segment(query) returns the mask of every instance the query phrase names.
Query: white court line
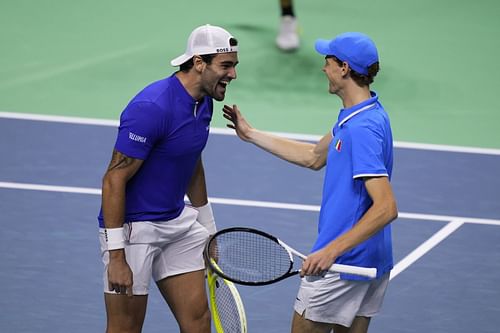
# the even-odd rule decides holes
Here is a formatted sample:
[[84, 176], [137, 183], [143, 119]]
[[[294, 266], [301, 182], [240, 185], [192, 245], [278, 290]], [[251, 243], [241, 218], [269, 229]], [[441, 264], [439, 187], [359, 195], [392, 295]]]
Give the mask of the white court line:
[[41, 121], [50, 122], [56, 122], [74, 124], [92, 125], [101, 126], [113, 126], [117, 127], [119, 124], [119, 120], [110, 120], [90, 118], [73, 117], [61, 116], [45, 115], [37, 114], [21, 113], [5, 112], [0, 111], [0, 118], [16, 119], [25, 120]]
[[[17, 119], [52, 122], [57, 122], [75, 124], [118, 127], [119, 123], [118, 120], [114, 120], [91, 118], [74, 117], [25, 113], [21, 113], [0, 111], [0, 118]], [[395, 141], [393, 145], [397, 148], [415, 149], [441, 151], [493, 155], [500, 155], [500, 149], [481, 148], [473, 147], [455, 146], [447, 145], [429, 144]], [[277, 135], [292, 139], [307, 141], [318, 141], [322, 136], [305, 134], [280, 132], [269, 132]], [[210, 134], [227, 135], [235, 135], [234, 130], [226, 128], [210, 128]]]
[[0, 182], [0, 188], [16, 189], [23, 190], [43, 191], [54, 192], [67, 193], [86, 194], [101, 195], [101, 189], [90, 188], [78, 187], [58, 186], [37, 184], [24, 183], [10, 182]]
[[[482, 224], [495, 225], [500, 226], [500, 220], [461, 217], [408, 213], [399, 213], [399, 218], [439, 221], [451, 221], [445, 226], [394, 266], [390, 279], [394, 278], [428, 252], [461, 226], [465, 223]], [[272, 202], [233, 199], [210, 197], [210, 203], [226, 205], [255, 207], [319, 212], [320, 207], [316, 205], [306, 205]], [[101, 195], [101, 189], [93, 188], [59, 186], [35, 184], [7, 182], [0, 182], [0, 188], [41, 191]]]
[[[395, 266], [391, 272], [391, 280], [399, 274], [441, 242], [465, 223], [500, 225], [500, 221], [496, 220], [448, 216], [424, 214], [407, 213], [399, 212], [399, 218], [439, 221], [451, 221], [445, 226], [399, 262]], [[32, 114], [23, 114], [7, 112], [0, 112], [0, 118], [23, 119], [30, 120], [56, 122], [117, 127], [120, 122], [111, 120], [58, 116], [52, 116]], [[319, 212], [320, 206], [244, 200], [210, 197], [210, 202], [218, 204], [271, 208], [310, 211]], [[395, 142], [395, 147], [413, 149], [444, 151], [495, 155], [500, 155], [500, 150], [494, 149], [452, 146], [403, 142]], [[44, 185], [0, 182], [0, 187], [16, 189], [47, 191], [101, 195], [101, 189]], [[275, 133], [274, 134], [298, 140], [313, 141], [318, 141], [321, 136], [287, 133]], [[235, 135], [234, 130], [223, 128], [211, 128], [211, 134], [228, 135]]]
[[458, 219], [452, 221], [445, 226], [437, 232], [404, 258], [396, 264], [391, 272], [390, 278], [391, 280], [394, 278], [411, 265], [440, 243], [466, 222]]
[[[254, 207], [280, 209], [319, 212], [321, 207], [317, 205], [307, 205], [276, 202], [233, 199], [225, 198], [209, 197], [211, 203], [224, 205]], [[73, 187], [36, 184], [12, 182], [0, 182], [0, 188], [41, 191], [68, 193], [84, 194], [101, 195], [101, 189], [97, 188]], [[409, 213], [399, 212], [398, 217], [406, 219], [412, 219], [430, 221], [441, 221], [446, 222], [459, 220], [464, 223], [493, 225], [500, 226], [500, 220], [466, 217], [440, 215]]]

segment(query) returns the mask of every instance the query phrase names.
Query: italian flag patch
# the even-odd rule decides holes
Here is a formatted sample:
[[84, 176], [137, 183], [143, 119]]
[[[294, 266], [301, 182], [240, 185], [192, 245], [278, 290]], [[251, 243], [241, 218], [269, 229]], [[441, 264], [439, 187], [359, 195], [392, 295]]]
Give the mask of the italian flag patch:
[[341, 151], [342, 143], [343, 142], [339, 139], [338, 139], [335, 145], [335, 149], [339, 152]]

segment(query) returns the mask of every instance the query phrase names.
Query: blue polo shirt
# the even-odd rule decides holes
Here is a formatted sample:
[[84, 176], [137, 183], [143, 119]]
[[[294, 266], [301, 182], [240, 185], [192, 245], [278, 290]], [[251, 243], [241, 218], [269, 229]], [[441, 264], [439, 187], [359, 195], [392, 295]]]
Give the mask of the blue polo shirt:
[[[350, 108], [341, 110], [337, 122], [332, 131], [333, 139], [329, 146], [318, 229], [318, 237], [311, 251], [316, 251], [324, 247], [333, 240], [351, 229], [362, 217], [372, 204], [372, 200], [368, 194], [363, 179], [364, 177], [383, 176], [391, 177], [393, 161], [393, 141], [389, 118], [383, 107], [379, 102], [377, 94], [371, 91], [371, 98]], [[336, 263], [366, 267], [376, 267], [378, 271], [378, 278], [393, 268], [391, 229], [389, 224], [369, 239], [337, 258]], [[340, 278], [356, 280], [365, 279], [358, 276], [342, 274]]]
[[[174, 74], [147, 86], [132, 99], [122, 113], [115, 146], [116, 150], [129, 157], [144, 160], [143, 165], [127, 184], [125, 222], [146, 221], [164, 221], [178, 217], [184, 207], [184, 197], [196, 164], [207, 142], [213, 110], [212, 97], [206, 96], [200, 101], [194, 100]], [[98, 218], [100, 226], [104, 227], [102, 208]]]

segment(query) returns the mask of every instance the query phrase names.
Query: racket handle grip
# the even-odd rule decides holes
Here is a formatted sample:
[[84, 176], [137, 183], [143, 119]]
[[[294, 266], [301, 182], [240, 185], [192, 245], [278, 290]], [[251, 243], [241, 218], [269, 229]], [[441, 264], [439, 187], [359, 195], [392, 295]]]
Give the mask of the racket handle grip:
[[375, 278], [377, 275], [377, 269], [375, 268], [370, 268], [355, 266], [339, 264], [334, 264], [330, 267], [329, 271], [343, 273], [358, 275], [371, 278]]

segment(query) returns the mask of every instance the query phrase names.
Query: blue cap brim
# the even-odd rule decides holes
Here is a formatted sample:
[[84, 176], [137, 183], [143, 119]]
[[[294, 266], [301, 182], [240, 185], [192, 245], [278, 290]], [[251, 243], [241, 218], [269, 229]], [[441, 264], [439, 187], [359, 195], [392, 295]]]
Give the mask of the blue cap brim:
[[332, 55], [331, 53], [330, 46], [331, 40], [322, 39], [318, 39], [315, 43], [315, 50], [319, 53], [323, 55]]

